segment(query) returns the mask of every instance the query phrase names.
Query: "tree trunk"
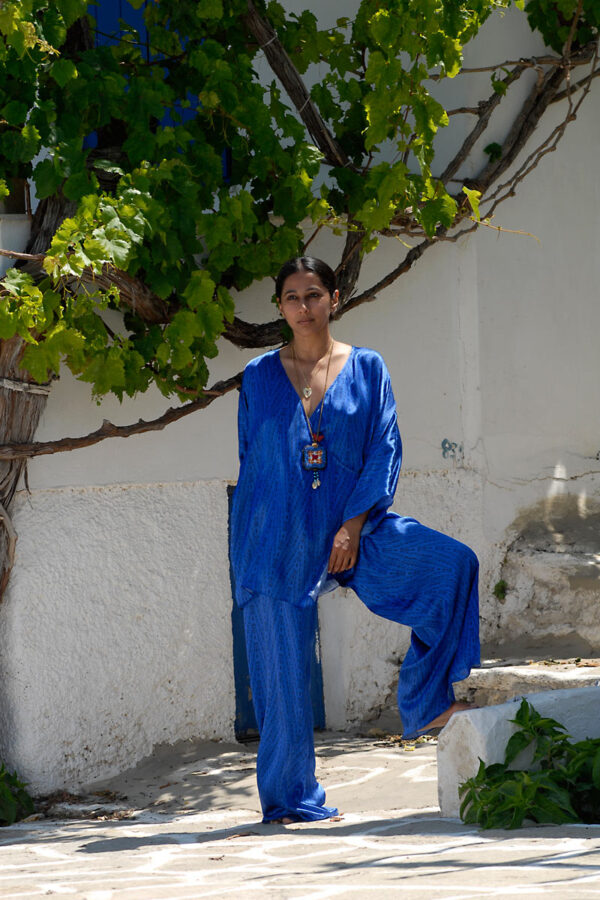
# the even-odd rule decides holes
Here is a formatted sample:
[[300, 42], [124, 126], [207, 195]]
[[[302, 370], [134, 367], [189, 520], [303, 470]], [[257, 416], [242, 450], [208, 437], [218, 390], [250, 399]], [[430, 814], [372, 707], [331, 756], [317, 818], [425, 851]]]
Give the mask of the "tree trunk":
[[[39, 385], [19, 366], [26, 344], [20, 337], [16, 336], [8, 340], [0, 340], [0, 443], [32, 441], [47, 401], [51, 385]], [[17, 536], [10, 517], [10, 508], [21, 477], [26, 474], [27, 460], [0, 460], [0, 603], [4, 595], [13, 563]], [[65, 198], [54, 197], [40, 202], [32, 220], [32, 229], [27, 249], [29, 253], [45, 252], [61, 222], [75, 209]]]
[[[0, 341], [0, 441], [12, 440], [20, 442], [32, 440], [46, 404], [49, 387], [36, 385], [28, 374], [20, 368], [19, 364], [24, 348], [24, 343], [20, 337]], [[22, 460], [0, 461], [0, 521], [2, 526], [0, 530], [0, 603], [7, 585], [14, 558], [16, 535], [9, 513], [10, 507], [21, 476], [25, 472], [26, 461]]]

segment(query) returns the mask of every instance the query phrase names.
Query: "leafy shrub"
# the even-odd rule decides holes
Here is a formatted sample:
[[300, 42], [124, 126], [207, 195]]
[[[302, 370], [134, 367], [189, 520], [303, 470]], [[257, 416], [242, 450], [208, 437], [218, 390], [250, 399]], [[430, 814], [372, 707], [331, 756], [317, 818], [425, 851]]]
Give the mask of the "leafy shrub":
[[16, 773], [9, 773], [4, 764], [0, 764], [0, 826], [12, 825], [16, 821], [33, 813], [34, 809], [33, 800], [27, 792], [25, 784], [18, 779]]
[[[524, 699], [513, 722], [521, 727], [509, 739], [506, 749], [504, 762], [487, 766], [481, 760], [478, 773], [459, 787], [459, 794], [462, 800], [460, 814], [465, 823], [478, 824], [484, 828], [519, 828], [526, 819], [539, 823], [565, 824], [579, 822], [600, 823], [600, 737], [571, 743], [564, 727], [553, 719], [543, 717]], [[518, 755], [529, 749], [532, 756], [529, 769], [510, 768]]]

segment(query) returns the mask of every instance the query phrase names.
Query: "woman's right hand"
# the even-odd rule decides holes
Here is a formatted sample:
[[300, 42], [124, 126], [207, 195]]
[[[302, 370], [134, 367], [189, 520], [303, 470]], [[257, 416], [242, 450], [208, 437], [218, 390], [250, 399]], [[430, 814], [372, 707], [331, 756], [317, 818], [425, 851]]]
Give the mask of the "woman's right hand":
[[328, 572], [335, 574], [352, 569], [357, 562], [361, 531], [368, 514], [368, 512], [345, 521], [334, 537], [328, 564]]

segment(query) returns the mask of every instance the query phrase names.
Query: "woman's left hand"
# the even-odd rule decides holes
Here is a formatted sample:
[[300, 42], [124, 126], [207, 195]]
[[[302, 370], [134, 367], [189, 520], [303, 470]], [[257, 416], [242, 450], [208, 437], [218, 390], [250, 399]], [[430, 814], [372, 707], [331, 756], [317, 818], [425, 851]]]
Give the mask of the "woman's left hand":
[[361, 531], [368, 513], [352, 518], [347, 520], [338, 531], [334, 538], [328, 564], [328, 571], [333, 574], [345, 571], [352, 568], [357, 562]]

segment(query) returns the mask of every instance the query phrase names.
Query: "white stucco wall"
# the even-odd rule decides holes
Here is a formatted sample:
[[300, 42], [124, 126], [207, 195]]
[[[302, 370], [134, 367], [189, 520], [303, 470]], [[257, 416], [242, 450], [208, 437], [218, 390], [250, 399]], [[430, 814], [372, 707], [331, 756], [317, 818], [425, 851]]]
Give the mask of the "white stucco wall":
[[232, 739], [235, 710], [230, 595], [227, 582], [227, 500], [220, 481], [199, 481], [143, 485], [123, 485], [42, 490], [18, 497], [13, 517], [19, 536], [16, 562], [0, 621], [0, 759], [15, 767], [35, 791], [49, 791], [66, 784], [72, 786], [122, 770], [152, 751], [153, 745], [188, 737]]
[[[234, 393], [161, 432], [106, 442], [84, 450], [35, 459], [29, 464], [30, 497], [22, 490], [15, 505], [18, 552], [9, 590], [0, 611], [0, 754], [39, 789], [90, 780], [131, 764], [158, 743], [193, 736], [231, 738], [234, 714], [227, 531], [227, 485], [237, 475]], [[556, 152], [548, 156], [495, 217], [499, 225], [535, 234], [536, 238], [484, 229], [454, 244], [439, 245], [376, 301], [352, 312], [335, 327], [338, 339], [377, 348], [386, 359], [394, 385], [406, 457], [394, 508], [470, 543], [482, 559], [482, 638], [497, 640], [503, 615], [492, 589], [502, 572], [505, 553], [529, 512], [550, 496], [571, 494], [582, 509], [598, 492], [600, 414], [597, 286], [600, 282], [600, 190], [595, 173], [600, 134], [600, 91], [595, 89]], [[355, 597], [338, 592], [321, 600], [320, 615], [326, 712], [329, 725], [341, 728], [379, 706], [392, 689], [408, 639], [406, 630], [371, 617]], [[54, 386], [37, 435], [42, 440], [94, 431], [105, 417], [119, 424], [160, 415], [166, 403], [155, 391], [135, 401], [90, 403], [88, 389], [65, 372]], [[470, 53], [470, 63], [513, 57], [529, 49], [514, 43], [514, 11], [485, 31]], [[272, 283], [256, 285], [239, 299], [238, 314], [250, 321], [270, 320]], [[366, 287], [403, 256], [404, 248], [389, 240], [365, 261], [359, 287]], [[254, 352], [238, 350], [224, 341], [212, 368], [213, 381], [239, 371]], [[445, 154], [456, 147], [468, 123], [457, 121], [457, 129], [440, 137]], [[329, 236], [311, 249], [326, 258], [337, 259], [339, 243]], [[501, 138], [506, 119], [499, 118], [483, 142]], [[442, 454], [444, 439], [458, 446], [454, 457]], [[543, 128], [548, 131], [561, 112], [557, 109]], [[462, 90], [457, 81], [443, 91]], [[575, 615], [565, 600], [564, 616]], [[523, 609], [521, 592], [513, 608]]]

